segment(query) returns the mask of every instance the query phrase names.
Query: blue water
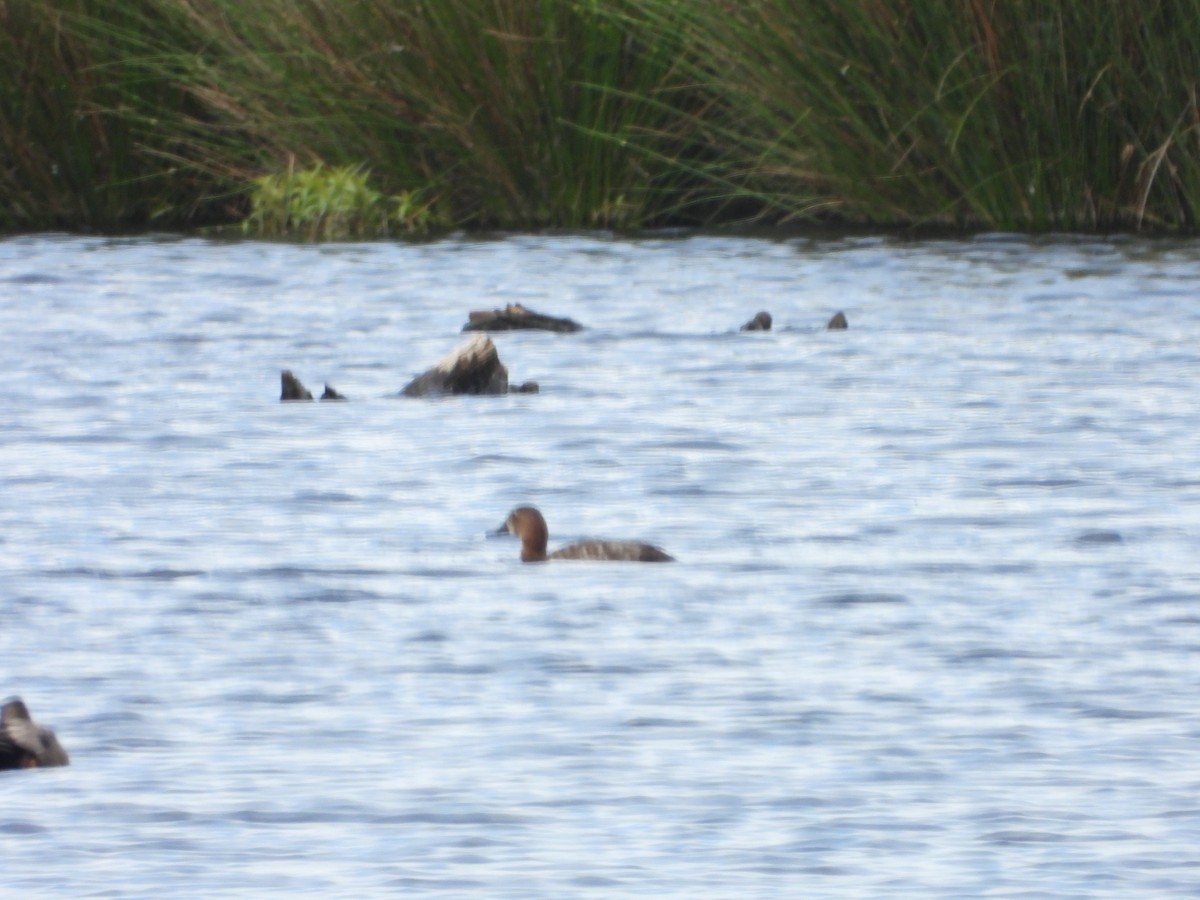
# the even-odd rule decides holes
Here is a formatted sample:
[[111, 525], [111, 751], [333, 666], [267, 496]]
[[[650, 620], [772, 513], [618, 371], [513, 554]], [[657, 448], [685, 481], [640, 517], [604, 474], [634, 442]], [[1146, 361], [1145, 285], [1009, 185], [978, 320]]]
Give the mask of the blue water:
[[[0, 460], [0, 695], [19, 694], [73, 755], [69, 769], [0, 773], [0, 876], [5, 896], [295, 896], [1136, 897], [1200, 894], [1200, 242], [992, 235], [962, 240], [541, 237], [313, 246], [159, 238], [18, 237], [0, 241], [0, 369], [5, 377]], [[585, 323], [582, 334], [507, 333], [494, 338], [514, 381], [539, 381], [542, 394], [413, 401], [390, 396], [458, 343], [468, 311], [511, 302]], [[519, 563], [517, 543], [484, 535], [525, 502], [545, 512], [554, 545], [585, 536], [649, 539], [677, 557], [676, 564]], [[351, 398], [347, 404], [279, 404], [281, 368], [319, 392], [326, 381]], [[773, 313], [775, 332], [737, 333], [758, 308]], [[822, 330], [840, 308], [851, 329]]]

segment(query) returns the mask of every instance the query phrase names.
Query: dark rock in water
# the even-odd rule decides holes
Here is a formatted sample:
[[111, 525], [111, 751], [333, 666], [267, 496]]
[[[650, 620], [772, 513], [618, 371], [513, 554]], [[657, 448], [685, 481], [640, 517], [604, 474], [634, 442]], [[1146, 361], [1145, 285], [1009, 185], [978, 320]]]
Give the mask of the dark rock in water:
[[538, 382], [532, 381], [528, 381], [518, 386], [514, 387], [510, 386], [510, 393], [540, 393], [540, 386]]
[[765, 311], [760, 311], [749, 321], [741, 327], [740, 331], [769, 331], [772, 326], [772, 318], [769, 312]]
[[20, 698], [14, 697], [6, 701], [0, 711], [0, 769], [9, 769], [65, 766], [69, 764], [69, 758], [51, 729], [39, 725], [32, 720], [27, 708]]
[[509, 393], [507, 368], [500, 361], [495, 345], [486, 335], [474, 335], [424, 373], [411, 381], [401, 392], [402, 396], [417, 397], [434, 395], [457, 394], [492, 395]]
[[342, 395], [329, 385], [326, 383], [324, 392], [320, 398], [321, 401], [344, 401], [348, 399], [343, 395]]
[[313, 401], [313, 396], [293, 374], [290, 370], [283, 370], [281, 374], [281, 382], [282, 386], [281, 401]]
[[843, 312], [839, 311], [831, 317], [826, 326], [827, 330], [846, 330], [848, 327], [848, 322], [846, 317]]
[[582, 330], [582, 326], [570, 319], [550, 316], [531, 311], [519, 304], [509, 304], [502, 310], [479, 310], [469, 312], [469, 322], [463, 326], [462, 331], [544, 330], [562, 333], [568, 333]]

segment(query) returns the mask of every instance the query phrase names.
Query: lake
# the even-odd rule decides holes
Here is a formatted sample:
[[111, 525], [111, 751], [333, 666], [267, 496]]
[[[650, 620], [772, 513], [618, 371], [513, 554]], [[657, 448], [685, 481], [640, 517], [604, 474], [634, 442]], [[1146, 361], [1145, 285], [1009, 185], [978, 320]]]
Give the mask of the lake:
[[[864, 897], [1144, 897], [1200, 894], [1200, 241], [991, 234], [959, 239], [800, 235], [776, 239], [677, 234], [632, 239], [587, 235], [457, 236], [428, 243], [301, 245], [172, 237], [19, 236], [0, 240], [0, 363], [8, 399], [0, 433], [0, 697], [19, 694], [72, 754], [70, 768], [0, 773], [0, 872], [12, 896]], [[539, 381], [541, 394], [399, 400], [397, 391], [461, 342], [468, 311], [513, 303], [582, 322], [585, 332], [494, 334], [512, 381]], [[552, 546], [588, 536], [647, 539], [676, 556], [675, 564], [520, 563], [517, 541], [486, 536], [523, 503], [545, 512]], [[290, 369], [317, 394], [328, 381], [349, 403], [279, 403], [280, 369]], [[774, 316], [772, 332], [737, 331], [760, 308]], [[842, 309], [850, 329], [823, 328]]]

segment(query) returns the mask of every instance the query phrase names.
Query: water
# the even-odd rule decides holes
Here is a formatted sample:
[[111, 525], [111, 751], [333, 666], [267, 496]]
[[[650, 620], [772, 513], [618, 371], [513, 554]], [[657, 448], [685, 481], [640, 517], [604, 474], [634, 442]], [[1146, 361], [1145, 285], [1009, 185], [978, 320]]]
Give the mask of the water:
[[[879, 896], [1168, 896], [1200, 893], [1200, 565], [1199, 242], [988, 236], [967, 240], [534, 237], [312, 247], [193, 240], [20, 237], [0, 241], [0, 367], [7, 383], [0, 446], [0, 694], [20, 694], [73, 755], [71, 768], [0, 775], [0, 864], [6, 891], [23, 896]], [[421, 401], [388, 396], [458, 343], [468, 310], [510, 302], [584, 322], [583, 334], [512, 333], [495, 337], [514, 381], [539, 380], [542, 394]], [[484, 537], [522, 502], [545, 511], [553, 545], [584, 536], [646, 538], [678, 557], [676, 565], [519, 564], [515, 542]], [[353, 399], [345, 404], [278, 404], [280, 368], [319, 391], [326, 380]], [[776, 318], [771, 334], [736, 333], [760, 307]], [[846, 310], [849, 332], [821, 329], [835, 310]]]

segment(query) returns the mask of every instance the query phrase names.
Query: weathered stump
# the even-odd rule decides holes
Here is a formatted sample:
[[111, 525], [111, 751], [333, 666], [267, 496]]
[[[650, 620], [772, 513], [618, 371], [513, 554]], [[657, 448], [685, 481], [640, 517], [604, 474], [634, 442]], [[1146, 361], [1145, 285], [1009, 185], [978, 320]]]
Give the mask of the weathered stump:
[[772, 318], [769, 312], [765, 311], [760, 311], [749, 321], [741, 327], [740, 331], [769, 331], [772, 326]]
[[509, 389], [507, 368], [500, 361], [495, 345], [486, 335], [474, 335], [441, 360], [433, 367], [411, 381], [401, 392], [402, 396], [416, 397], [449, 394], [495, 395], [507, 393]]
[[462, 332], [479, 331], [540, 330], [564, 333], [569, 333], [581, 330], [582, 326], [570, 319], [550, 316], [531, 311], [519, 304], [509, 304], [502, 310], [478, 310], [469, 312], [469, 322], [463, 326]]
[[845, 330], [849, 327], [846, 317], [843, 312], [839, 311], [830, 319], [826, 326], [827, 330]]
[[[509, 393], [539, 393], [539, 385], [532, 381], [509, 387], [507, 368], [501, 363], [495, 346], [487, 335], [474, 335], [441, 360], [433, 367], [414, 379], [400, 392], [401, 396], [415, 397], [451, 394], [471, 394], [494, 395]], [[282, 370], [281, 375], [281, 401], [313, 401], [313, 395], [290, 370]], [[344, 401], [348, 399], [327, 383], [321, 401]]]
[[69, 756], [58, 741], [53, 731], [33, 721], [26, 706], [19, 697], [11, 697], [0, 708], [0, 769], [11, 769], [65, 766], [69, 764]]

